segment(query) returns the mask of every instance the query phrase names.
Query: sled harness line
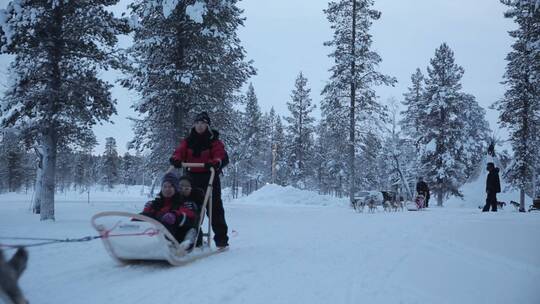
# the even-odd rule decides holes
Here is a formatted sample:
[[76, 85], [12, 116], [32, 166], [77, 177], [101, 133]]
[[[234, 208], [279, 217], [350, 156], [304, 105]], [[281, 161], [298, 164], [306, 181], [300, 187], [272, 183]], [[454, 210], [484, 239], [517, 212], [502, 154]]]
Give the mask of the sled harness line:
[[99, 236], [88, 236], [80, 238], [68, 238], [64, 239], [44, 238], [18, 237], [4, 237], [0, 236], [0, 239], [16, 240], [37, 241], [41, 241], [41, 242], [29, 244], [4, 244], [0, 243], [0, 248], [15, 249], [23, 247], [34, 247], [52, 244], [59, 243], [65, 243], [86, 242], [91, 241], [96, 239], [112, 237], [135, 236], [145, 235], [149, 236], [153, 236], [159, 234], [159, 231], [156, 229], [150, 228], [141, 233], [121, 234], [113, 234], [109, 233], [114, 229], [106, 230]]

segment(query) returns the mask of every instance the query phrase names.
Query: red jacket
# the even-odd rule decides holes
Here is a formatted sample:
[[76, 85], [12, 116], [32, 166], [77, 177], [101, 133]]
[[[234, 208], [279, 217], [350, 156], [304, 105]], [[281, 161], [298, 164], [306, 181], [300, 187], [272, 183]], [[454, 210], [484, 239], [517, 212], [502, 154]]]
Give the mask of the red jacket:
[[190, 196], [187, 197], [177, 194], [170, 198], [165, 198], [160, 195], [154, 200], [147, 203], [144, 207], [142, 214], [153, 218], [160, 221], [161, 217], [167, 213], [170, 212], [174, 213], [178, 219], [185, 217], [191, 226], [197, 222], [199, 209], [203, 202], [204, 197], [202, 191], [194, 188]]
[[[182, 141], [175, 150], [170, 160], [171, 164], [176, 167], [180, 167], [182, 163], [208, 163], [217, 165], [219, 169], [223, 168], [228, 162], [228, 157], [223, 142], [219, 138], [219, 134], [216, 130], [208, 131], [200, 135], [198, 134], [192, 129], [190, 135]], [[209, 170], [204, 168], [190, 168], [189, 171], [194, 173], [209, 172]]]

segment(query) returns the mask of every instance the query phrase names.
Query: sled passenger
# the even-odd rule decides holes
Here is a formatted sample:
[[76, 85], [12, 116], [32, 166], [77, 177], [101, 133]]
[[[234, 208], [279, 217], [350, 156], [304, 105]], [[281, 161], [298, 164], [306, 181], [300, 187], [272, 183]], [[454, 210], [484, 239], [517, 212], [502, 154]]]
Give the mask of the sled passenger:
[[486, 169], [489, 172], [487, 177], [486, 184], [486, 195], [487, 193], [486, 203], [482, 211], [485, 212], [489, 211], [491, 206], [491, 211], [497, 212], [497, 199], [496, 194], [501, 192], [500, 180], [498, 175], [499, 169], [495, 167], [494, 163], [489, 162]]
[[[207, 188], [210, 176], [210, 168], [213, 167], [216, 171], [212, 186], [212, 229], [214, 232], [214, 240], [217, 247], [224, 250], [228, 245], [228, 229], [225, 218], [225, 214], [221, 197], [221, 185], [219, 175], [221, 171], [229, 162], [228, 156], [225, 150], [223, 142], [219, 138], [219, 132], [209, 127], [211, 122], [210, 118], [206, 112], [202, 112], [196, 116], [193, 127], [188, 137], [182, 140], [170, 159], [171, 166], [168, 171], [169, 172], [175, 168], [180, 168], [183, 162], [190, 163], [205, 163], [205, 168], [188, 168], [188, 175], [192, 178], [194, 186], [203, 189]], [[198, 246], [202, 241], [202, 237], [198, 241]]]
[[195, 242], [196, 232], [199, 216], [199, 205], [202, 205], [204, 198], [202, 190], [192, 187], [192, 180], [187, 176], [182, 176], [179, 180], [174, 173], [167, 173], [162, 180], [161, 191], [156, 199], [147, 203], [144, 208], [141, 214], [155, 219], [162, 223], [171, 233], [186, 249], [190, 249]]
[[423, 177], [419, 177], [417, 182], [416, 187], [417, 194], [422, 194], [424, 197], [425, 198], [424, 203], [424, 207], [427, 208], [429, 203], [430, 195], [429, 188], [427, 184], [423, 179]]

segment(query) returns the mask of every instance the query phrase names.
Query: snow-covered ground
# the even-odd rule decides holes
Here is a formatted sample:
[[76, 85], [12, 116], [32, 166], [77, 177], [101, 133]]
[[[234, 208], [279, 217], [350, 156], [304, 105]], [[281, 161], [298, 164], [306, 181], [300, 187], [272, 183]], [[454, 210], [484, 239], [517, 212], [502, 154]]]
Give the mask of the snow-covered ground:
[[[226, 215], [231, 232], [231, 250], [181, 267], [171, 267], [164, 264], [143, 264], [119, 266], [108, 256], [99, 240], [83, 243], [58, 244], [29, 248], [30, 256], [28, 268], [21, 278], [20, 284], [31, 303], [222, 303], [461, 303], [540, 303], [538, 284], [540, 280], [540, 213], [516, 213], [511, 206], [499, 213], [480, 213], [476, 206], [482, 203], [465, 201], [462, 208], [431, 208], [423, 212], [355, 213], [347, 207], [346, 201], [290, 188], [267, 186], [249, 196], [226, 202]], [[96, 234], [89, 225], [89, 218], [97, 212], [107, 210], [140, 211], [146, 199], [138, 187], [91, 193], [91, 204], [87, 203], [87, 196], [74, 193], [57, 195], [56, 222], [40, 222], [38, 217], [28, 212], [29, 195], [11, 194], [0, 195], [0, 236], [25, 236], [55, 238], [79, 237]]]

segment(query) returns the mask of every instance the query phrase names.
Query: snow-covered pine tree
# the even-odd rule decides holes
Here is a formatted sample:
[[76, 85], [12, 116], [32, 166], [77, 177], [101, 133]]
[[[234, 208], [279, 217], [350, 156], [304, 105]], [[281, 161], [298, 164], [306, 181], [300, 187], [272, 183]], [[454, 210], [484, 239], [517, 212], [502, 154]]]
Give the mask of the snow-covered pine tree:
[[404, 98], [402, 104], [406, 106], [406, 110], [401, 112], [403, 118], [401, 121], [401, 125], [406, 134], [408, 134], [414, 138], [418, 138], [421, 130], [419, 130], [421, 118], [426, 115], [425, 108], [421, 106], [424, 93], [423, 82], [424, 84], [424, 77], [420, 69], [418, 67], [413, 75], [411, 75], [411, 81], [412, 83], [407, 92], [403, 94]]
[[313, 164], [314, 176], [317, 183], [318, 192], [321, 194], [331, 194], [332, 177], [330, 175], [325, 165], [329, 162], [330, 158], [329, 156], [330, 150], [326, 147], [327, 143], [327, 135], [329, 132], [325, 129], [325, 125], [321, 121], [316, 125], [315, 132], [316, 136], [314, 142]]
[[303, 189], [307, 187], [308, 178], [312, 177], [313, 144], [314, 146], [313, 135], [315, 130], [314, 123], [315, 119], [312, 113], [315, 108], [311, 101], [310, 94], [311, 90], [308, 86], [306, 77], [300, 72], [295, 81], [295, 86], [291, 95], [291, 100], [287, 104], [290, 115], [285, 117], [286, 122], [288, 123], [287, 130], [288, 151], [290, 152], [288, 159], [288, 166], [291, 171], [289, 175], [290, 179], [290, 184]]
[[[416, 148], [411, 140], [409, 140], [403, 136], [403, 131], [399, 128], [400, 122], [398, 119], [399, 109], [398, 105], [394, 98], [390, 98], [388, 106], [390, 117], [389, 125], [386, 130], [386, 135], [384, 140], [382, 156], [386, 165], [385, 171], [389, 179], [387, 184], [390, 188], [395, 189], [397, 193], [407, 199], [412, 199], [413, 193], [410, 185], [415, 183], [418, 167], [418, 158], [416, 152]], [[410, 116], [404, 119], [408, 122], [402, 126], [406, 126], [417, 127], [413, 124], [408, 124], [410, 120], [415, 120]], [[417, 75], [421, 75], [419, 69], [413, 76], [413, 83], [415, 83], [415, 79], [422, 79]], [[409, 106], [409, 110], [414, 102], [404, 103]], [[416, 81], [415, 87], [419, 88], [421, 83]], [[416, 95], [416, 100], [420, 100], [420, 95]], [[421, 90], [415, 91], [421, 93]]]
[[72, 1], [42, 0], [38, 1], [11, 1], [6, 9], [1, 11], [0, 52], [16, 56], [9, 68], [14, 80], [2, 103], [3, 127], [12, 126], [28, 132], [32, 130], [43, 154], [43, 174], [38, 174], [42, 179], [43, 190], [39, 191], [42, 203], [40, 215], [42, 220], [54, 220], [54, 201], [57, 155], [57, 146], [74, 142], [82, 134], [91, 132], [91, 127], [98, 121], [107, 120], [115, 111], [114, 102], [110, 93], [111, 85], [97, 77], [100, 70], [118, 66], [115, 49], [118, 34], [128, 33], [127, 22], [114, 17], [107, 7], [116, 4], [118, 0]]
[[379, 162], [382, 151], [382, 135], [374, 130], [369, 130], [363, 139], [363, 144], [357, 153], [356, 162], [357, 167], [362, 169], [357, 172], [356, 185], [362, 189], [380, 189], [384, 190], [385, 185], [381, 179], [381, 163]]
[[282, 186], [286, 186], [288, 179], [287, 154], [288, 154], [285, 133], [281, 118], [278, 114], [276, 117], [274, 138], [273, 143], [275, 170], [275, 183]]
[[121, 167], [119, 171], [119, 175], [121, 182], [125, 185], [135, 185], [136, 183], [137, 176], [134, 174], [136, 169], [136, 158], [133, 156], [128, 152], [127, 152], [123, 155], [121, 163]]
[[[356, 175], [355, 164], [357, 144], [364, 139], [357, 137], [359, 121], [369, 119], [371, 123], [380, 119], [376, 116], [383, 113], [382, 106], [378, 103], [374, 89], [375, 85], [392, 85], [396, 80], [377, 71], [377, 67], [382, 60], [378, 54], [371, 49], [372, 37], [369, 32], [372, 22], [380, 18], [380, 12], [372, 8], [374, 0], [339, 0], [330, 2], [325, 12], [334, 32], [334, 39], [324, 44], [335, 49], [329, 56], [334, 58], [334, 65], [330, 70], [332, 74], [329, 82], [322, 93], [330, 98], [323, 98], [323, 102], [337, 102], [349, 105], [341, 107], [345, 112], [340, 113], [342, 123], [339, 131], [349, 133], [347, 150], [349, 155], [348, 167], [349, 183], [349, 196], [352, 201], [356, 185]], [[348, 122], [347, 128], [342, 124]]]
[[350, 162], [347, 153], [343, 153], [347, 150], [347, 140], [346, 123], [342, 119], [343, 109], [344, 105], [325, 95], [326, 101], [321, 103], [321, 108], [323, 117], [317, 129], [317, 152], [321, 162], [318, 166], [320, 183], [323, 185], [322, 192], [341, 197], [348, 191], [347, 170]]
[[264, 164], [262, 163], [262, 159], [264, 147], [264, 136], [262, 128], [262, 113], [260, 109], [253, 85], [250, 82], [245, 100], [246, 104], [245, 111], [243, 114], [242, 124], [243, 128], [241, 144], [240, 148], [242, 152], [241, 165], [241, 174], [248, 180], [252, 180], [261, 181], [264, 169]]
[[138, 92], [142, 98], [134, 105], [135, 110], [141, 114], [142, 118], [135, 121], [135, 138], [130, 146], [149, 152], [149, 157], [145, 163], [152, 174], [156, 174], [165, 168], [173, 150], [191, 127], [195, 114], [201, 111], [207, 111], [212, 119], [212, 127], [219, 129], [226, 142], [229, 130], [237, 121], [232, 120], [233, 106], [238, 100], [236, 93], [254, 72], [250, 62], [245, 62], [245, 52], [237, 35], [237, 29], [243, 25], [242, 11], [236, 6], [237, 0], [190, 0], [186, 1], [144, 0], [136, 0], [130, 5], [132, 24], [134, 31], [134, 44], [128, 51], [134, 63], [129, 76], [122, 81], [124, 85]]
[[[230, 125], [227, 129], [228, 134], [227, 139], [227, 147], [233, 147], [227, 150], [230, 163], [224, 171], [224, 176], [223, 181], [225, 186], [231, 187], [233, 199], [238, 197], [240, 183], [241, 163], [244, 151], [242, 148], [242, 142], [244, 134], [244, 126], [242, 125], [243, 119], [243, 113], [238, 110], [234, 110], [228, 113], [231, 121], [236, 121], [237, 123]], [[246, 98], [242, 97], [242, 101]]]
[[494, 104], [495, 108], [500, 111], [499, 120], [501, 126], [507, 128], [510, 132], [510, 140], [514, 153], [513, 161], [505, 173], [506, 180], [515, 188], [520, 189], [520, 210], [525, 211], [525, 193], [529, 193], [532, 197], [534, 191], [533, 180], [536, 176], [533, 172], [537, 171], [540, 160], [540, 51], [540, 2], [533, 0], [500, 0], [508, 9], [503, 16], [512, 19], [517, 23], [518, 28], [509, 32], [514, 41], [511, 52], [506, 56], [507, 64], [503, 83], [507, 89], [502, 99]]
[[[430, 60], [431, 65], [428, 69], [428, 76], [426, 80], [424, 95], [418, 108], [422, 115], [418, 115], [418, 132], [414, 141], [420, 145], [422, 172], [432, 191], [436, 194], [438, 206], [443, 206], [443, 199], [451, 195], [461, 197], [459, 187], [467, 180], [469, 167], [473, 162], [478, 160], [485, 151], [485, 140], [489, 134], [481, 134], [488, 129], [483, 110], [477, 105], [474, 96], [461, 92], [461, 79], [464, 72], [463, 68], [457, 65], [454, 60], [454, 52], [444, 43], [435, 51], [435, 57]], [[481, 127], [478, 131], [473, 129]]]
[[103, 166], [102, 164], [102, 183], [106, 185], [110, 190], [114, 185], [118, 183], [119, 179], [119, 157], [117, 152], [116, 141], [113, 137], [106, 137], [105, 150], [102, 157]]
[[21, 147], [21, 137], [12, 129], [4, 129], [0, 134], [0, 192], [4, 191], [13, 192], [17, 191], [21, 188], [24, 177], [24, 165], [23, 163], [25, 152]]
[[276, 171], [275, 166], [275, 146], [276, 126], [277, 116], [274, 107], [271, 107], [270, 111], [267, 114], [265, 113], [263, 121], [266, 123], [263, 129], [263, 134], [265, 134], [264, 153], [263, 157], [265, 164], [265, 179], [271, 183], [275, 183], [275, 175]]
[[56, 189], [56, 192], [64, 192], [69, 189], [74, 181], [74, 171], [75, 157], [73, 151], [69, 147], [59, 146], [57, 152], [56, 177], [55, 185]]

